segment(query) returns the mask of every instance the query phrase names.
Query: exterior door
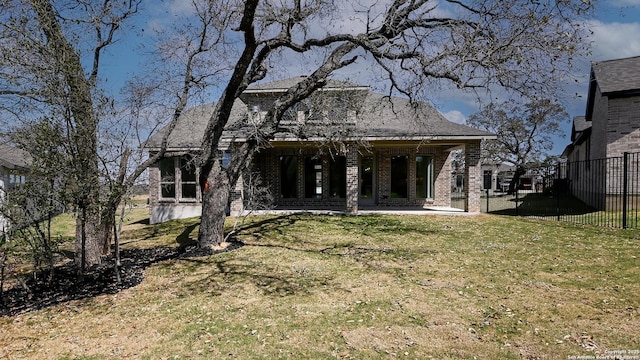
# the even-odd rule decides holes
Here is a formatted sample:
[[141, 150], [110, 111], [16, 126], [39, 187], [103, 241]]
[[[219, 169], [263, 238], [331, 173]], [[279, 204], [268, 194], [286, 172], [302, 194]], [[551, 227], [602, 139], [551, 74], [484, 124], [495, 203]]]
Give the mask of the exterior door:
[[359, 206], [373, 206], [376, 202], [376, 165], [374, 156], [360, 156], [359, 173]]

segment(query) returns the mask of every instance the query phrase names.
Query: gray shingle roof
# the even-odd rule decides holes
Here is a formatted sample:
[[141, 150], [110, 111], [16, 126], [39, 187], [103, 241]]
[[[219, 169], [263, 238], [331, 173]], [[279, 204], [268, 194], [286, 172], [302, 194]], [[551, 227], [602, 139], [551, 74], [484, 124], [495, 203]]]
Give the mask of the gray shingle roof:
[[593, 74], [602, 93], [606, 94], [640, 89], [640, 56], [592, 63]]
[[[387, 96], [368, 91], [366, 87], [346, 82], [331, 81], [327, 84], [331, 88], [342, 89], [346, 87], [360, 91], [366, 91], [355, 121], [355, 125], [350, 128], [346, 136], [350, 138], [387, 139], [418, 138], [428, 140], [436, 139], [440, 140], [466, 138], [481, 138], [494, 137], [490, 133], [448, 121], [445, 117], [427, 103], [412, 103], [407, 99]], [[214, 103], [201, 106], [184, 111], [168, 140], [168, 149], [196, 149], [200, 146], [208, 120], [214, 110]], [[235, 137], [240, 138], [246, 136], [248, 128], [246, 118], [248, 107], [241, 100], [237, 100], [233, 107], [232, 114], [223, 136], [228, 141]], [[302, 78], [292, 78], [266, 84], [253, 86], [248, 91], [284, 91]], [[159, 148], [164, 129], [149, 139], [146, 144], [147, 148]], [[276, 139], [297, 139], [297, 134], [282, 132], [276, 135]], [[306, 134], [311, 138], [315, 134]], [[317, 134], [324, 134], [321, 130]]]
[[[214, 103], [207, 104], [188, 109], [181, 114], [176, 125], [167, 140], [169, 149], [184, 149], [182, 150], [196, 149], [200, 147], [208, 121], [215, 108]], [[246, 105], [240, 101], [235, 101], [228, 127], [233, 123], [240, 122], [248, 110]], [[159, 148], [162, 140], [167, 130], [165, 127], [147, 140], [144, 147], [151, 148]]]
[[589, 129], [589, 134], [592, 126], [592, 121], [587, 121], [585, 116], [576, 116], [573, 120], [572, 130], [571, 137], [571, 142], [578, 143], [582, 142], [581, 138]]
[[[303, 80], [306, 76], [300, 76], [259, 84], [253, 84], [247, 88], [245, 92], [263, 91], [267, 90], [276, 92], [277, 91], [285, 91], [298, 83]], [[322, 89], [335, 89], [354, 88], [358, 88], [367, 89], [368, 87], [357, 84], [350, 82], [345, 81], [341, 81], [329, 79]]]
[[362, 114], [358, 117], [357, 126], [360, 135], [386, 137], [391, 136], [404, 137], [419, 136], [428, 137], [456, 137], [463, 136], [476, 137], [491, 136], [490, 133], [452, 122], [448, 120], [439, 112], [427, 103], [413, 103], [407, 99], [396, 97], [388, 97], [377, 93], [369, 92], [363, 106]]
[[573, 126], [576, 132], [580, 132], [585, 130], [591, 127], [592, 126], [590, 121], [586, 121], [586, 118], [583, 116], [575, 116], [573, 120]]
[[18, 148], [5, 144], [0, 144], [0, 165], [9, 169], [16, 169], [27, 170], [29, 167], [30, 158], [29, 154], [22, 150]]

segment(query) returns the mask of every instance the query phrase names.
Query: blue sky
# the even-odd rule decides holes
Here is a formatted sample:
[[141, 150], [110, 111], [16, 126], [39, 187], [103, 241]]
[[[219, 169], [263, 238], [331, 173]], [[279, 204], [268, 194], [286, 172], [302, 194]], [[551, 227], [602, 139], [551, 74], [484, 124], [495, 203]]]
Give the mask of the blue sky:
[[[575, 116], [584, 115], [589, 71], [592, 62], [640, 55], [640, 0], [599, 0], [596, 4], [594, 19], [589, 22], [589, 28], [594, 32], [591, 38], [592, 52], [577, 59], [574, 76], [576, 81], [572, 79], [563, 91], [565, 95], [562, 102], [570, 116], [562, 127], [564, 136], [555, 138], [552, 154], [560, 154], [567, 144], [571, 128], [571, 119]], [[144, 16], [139, 18], [138, 28], [132, 32], [137, 35], [122, 38], [117, 46], [110, 51], [103, 70], [111, 86], [118, 89], [129, 76], [136, 73], [137, 68], [142, 61], [142, 54], [145, 50], [140, 48], [149, 38], [152, 29], [158, 29], [169, 24], [172, 19], [176, 16], [189, 14], [189, 0], [169, 0], [147, 5], [153, 7]], [[430, 99], [434, 106], [450, 120], [463, 124], [470, 115], [480, 110], [480, 106], [475, 95], [449, 91], [434, 91], [434, 96]], [[296, 66], [289, 66], [291, 74], [282, 74], [286, 76], [299, 75], [303, 70], [296, 70]], [[366, 73], [369, 69], [360, 69], [356, 68], [348, 71], [362, 71]], [[212, 97], [211, 101], [218, 100]]]

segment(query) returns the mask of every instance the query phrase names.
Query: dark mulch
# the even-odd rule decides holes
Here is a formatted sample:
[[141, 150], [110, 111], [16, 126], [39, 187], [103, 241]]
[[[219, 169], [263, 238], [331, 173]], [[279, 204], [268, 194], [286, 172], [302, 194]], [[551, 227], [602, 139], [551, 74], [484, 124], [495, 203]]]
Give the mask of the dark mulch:
[[140, 284], [144, 278], [144, 269], [152, 264], [167, 260], [174, 259], [207, 256], [239, 248], [243, 244], [235, 242], [224, 250], [218, 251], [198, 248], [194, 246], [186, 247], [164, 247], [148, 249], [130, 249], [121, 251], [120, 283], [117, 279], [114, 266], [114, 261], [112, 257], [105, 258], [100, 266], [87, 270], [80, 278], [72, 262], [56, 267], [52, 281], [46, 282], [41, 280], [47, 278], [45, 274], [32, 275], [25, 279], [27, 289], [23, 286], [15, 286], [4, 291], [0, 304], [0, 316], [11, 316], [41, 309], [73, 300], [77, 300], [89, 298], [104, 294], [113, 294]]

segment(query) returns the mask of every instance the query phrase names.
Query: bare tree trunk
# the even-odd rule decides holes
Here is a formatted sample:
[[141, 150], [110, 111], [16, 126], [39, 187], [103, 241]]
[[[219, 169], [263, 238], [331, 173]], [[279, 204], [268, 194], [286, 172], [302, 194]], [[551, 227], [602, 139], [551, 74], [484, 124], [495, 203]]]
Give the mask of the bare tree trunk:
[[79, 209], [76, 221], [75, 264], [77, 268], [83, 272], [90, 267], [101, 263], [102, 245], [98, 238], [98, 233], [99, 215], [97, 207], [93, 205], [84, 205]]
[[113, 203], [109, 202], [103, 208], [100, 220], [99, 231], [99, 240], [102, 245], [102, 255], [109, 255], [111, 251], [111, 244], [114, 237], [114, 229], [116, 226], [116, 221], [115, 221], [117, 210], [117, 204], [114, 205]]
[[123, 206], [118, 228], [116, 228], [115, 220], [113, 225], [114, 245], [114, 268], [116, 276], [117, 284], [121, 283], [121, 278], [119, 270], [121, 265], [120, 250], [120, 235], [122, 230], [122, 226], [125, 213], [125, 207]]
[[97, 66], [93, 70], [90, 77], [86, 77], [79, 53], [68, 40], [65, 36], [59, 21], [59, 17], [50, 0], [29, 0], [37, 15], [40, 27], [47, 39], [49, 48], [53, 56], [52, 60], [58, 64], [61, 77], [69, 88], [68, 103], [71, 144], [75, 167], [72, 171], [79, 192], [75, 195], [79, 213], [76, 224], [75, 262], [83, 272], [87, 267], [99, 264], [101, 260], [102, 243], [98, 237], [97, 232], [100, 218], [99, 207], [99, 187], [97, 141], [97, 125], [98, 121], [94, 110], [91, 90], [96, 81], [97, 73]]
[[228, 204], [230, 189], [230, 181], [226, 172], [218, 166], [214, 166], [208, 171], [201, 174], [200, 179], [200, 183], [202, 195], [202, 214], [198, 237], [198, 244], [200, 248], [206, 248], [211, 249], [223, 243], [224, 239], [224, 225], [226, 217], [226, 209]]

